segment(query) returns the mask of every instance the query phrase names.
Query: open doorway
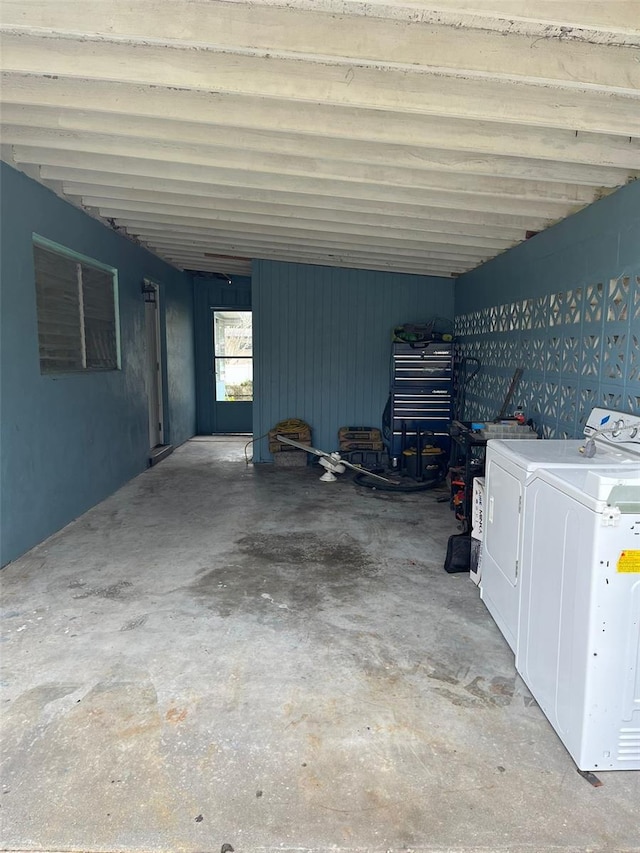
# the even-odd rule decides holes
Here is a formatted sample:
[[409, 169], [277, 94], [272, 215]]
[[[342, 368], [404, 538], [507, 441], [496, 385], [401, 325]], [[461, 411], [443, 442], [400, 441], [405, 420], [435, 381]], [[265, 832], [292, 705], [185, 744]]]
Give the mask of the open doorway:
[[214, 413], [215, 433], [222, 434], [237, 433], [250, 434], [252, 430], [253, 405], [253, 368], [252, 311], [239, 310], [213, 309], [212, 314], [214, 401]]

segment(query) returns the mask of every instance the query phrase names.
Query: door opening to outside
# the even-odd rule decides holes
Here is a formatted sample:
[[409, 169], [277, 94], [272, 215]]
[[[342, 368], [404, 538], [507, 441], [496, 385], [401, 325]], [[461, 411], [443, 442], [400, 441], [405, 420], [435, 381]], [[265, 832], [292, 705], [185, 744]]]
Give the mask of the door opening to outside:
[[252, 322], [251, 311], [213, 310], [214, 391], [215, 425], [214, 433], [252, 433], [253, 373]]

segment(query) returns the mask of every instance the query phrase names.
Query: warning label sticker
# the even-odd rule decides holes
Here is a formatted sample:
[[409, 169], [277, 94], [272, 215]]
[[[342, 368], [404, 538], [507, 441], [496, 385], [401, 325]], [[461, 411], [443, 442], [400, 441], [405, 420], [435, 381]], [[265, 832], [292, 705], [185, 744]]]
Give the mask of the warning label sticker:
[[640, 573], [640, 550], [627, 550], [621, 552], [620, 556], [617, 563], [617, 572], [622, 573]]

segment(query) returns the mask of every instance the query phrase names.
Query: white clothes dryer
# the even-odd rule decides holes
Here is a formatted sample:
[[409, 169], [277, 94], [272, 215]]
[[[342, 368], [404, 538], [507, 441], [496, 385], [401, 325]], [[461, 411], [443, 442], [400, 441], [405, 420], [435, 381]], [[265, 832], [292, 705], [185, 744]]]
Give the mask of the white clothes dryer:
[[594, 469], [584, 468], [538, 469], [527, 487], [527, 508], [524, 518], [524, 544], [522, 560], [520, 619], [516, 668], [580, 770], [640, 770], [640, 456], [636, 464]]
[[481, 597], [512, 650], [517, 655], [518, 641], [524, 526], [528, 502], [528, 487], [536, 471], [543, 469], [554, 470], [573, 467], [588, 470], [617, 466], [623, 469], [638, 463], [640, 459], [640, 416], [595, 407], [590, 414], [584, 431], [586, 439], [529, 441], [490, 439], [487, 444], [485, 471], [485, 525], [482, 549], [482, 564]]

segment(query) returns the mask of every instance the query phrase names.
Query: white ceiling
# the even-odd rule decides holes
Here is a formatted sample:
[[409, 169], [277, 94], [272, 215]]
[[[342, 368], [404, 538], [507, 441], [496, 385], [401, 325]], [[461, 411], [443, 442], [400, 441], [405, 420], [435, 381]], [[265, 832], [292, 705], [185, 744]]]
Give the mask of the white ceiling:
[[227, 273], [249, 272], [251, 257], [444, 276], [461, 274], [640, 174], [640, 0], [176, 0], [2, 0], [2, 157], [132, 237], [178, 267]]

